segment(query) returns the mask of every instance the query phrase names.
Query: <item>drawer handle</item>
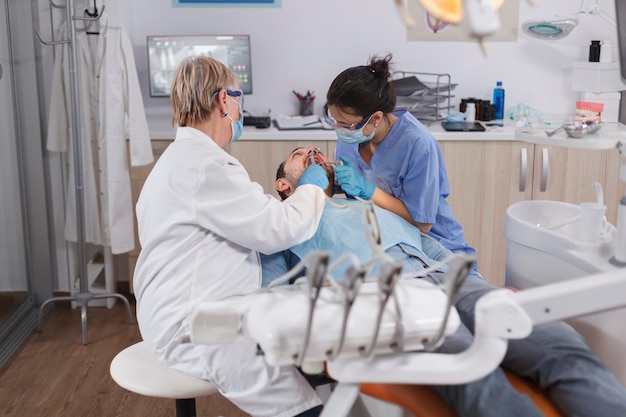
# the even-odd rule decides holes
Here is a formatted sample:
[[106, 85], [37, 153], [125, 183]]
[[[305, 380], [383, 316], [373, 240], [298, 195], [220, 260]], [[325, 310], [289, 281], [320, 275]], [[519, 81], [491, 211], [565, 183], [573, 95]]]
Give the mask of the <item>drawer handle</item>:
[[549, 171], [549, 149], [547, 148], [543, 148], [542, 151], [542, 174], [541, 179], [540, 190], [541, 192], [545, 192], [547, 188], [548, 175]]
[[525, 190], [527, 182], [527, 165], [528, 161], [527, 154], [527, 148], [522, 148], [521, 151], [521, 161], [520, 178], [519, 191], [521, 192], [525, 192]]

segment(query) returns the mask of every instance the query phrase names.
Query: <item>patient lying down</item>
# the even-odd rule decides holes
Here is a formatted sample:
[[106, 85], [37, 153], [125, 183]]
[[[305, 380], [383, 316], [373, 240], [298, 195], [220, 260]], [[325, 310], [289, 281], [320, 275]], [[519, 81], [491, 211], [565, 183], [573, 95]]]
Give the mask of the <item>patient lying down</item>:
[[[519, 375], [532, 379], [547, 393], [555, 405], [567, 416], [586, 416], [590, 417], [626, 415], [626, 390], [590, 350], [582, 337], [567, 324], [558, 322], [535, 326], [530, 336], [524, 339], [510, 340], [502, 366]], [[345, 253], [355, 253], [363, 263], [372, 255], [364, 239], [363, 215], [359, 211], [338, 208], [330, 200], [326, 205], [320, 225], [315, 236], [305, 243], [298, 245], [283, 253], [262, 256], [264, 285], [282, 275], [313, 251], [329, 251], [335, 259]], [[542, 415], [529, 398], [515, 390], [508, 382], [502, 369], [498, 368], [487, 376], [469, 384], [431, 387], [461, 416], [493, 417], [512, 416], [526, 417]], [[403, 264], [403, 273], [418, 273], [452, 255], [449, 251], [395, 214], [380, 208], [375, 208], [380, 229], [381, 243], [387, 255]], [[455, 305], [462, 322], [456, 333], [446, 339], [436, 352], [457, 353], [466, 349], [473, 343], [474, 307], [477, 300], [486, 293], [499, 288], [484, 281], [478, 273], [470, 272], [459, 293]], [[324, 166], [329, 176], [330, 184], [334, 183], [334, 169], [326, 157], [317, 148], [296, 148], [277, 169], [276, 190], [283, 199], [288, 198], [295, 189], [301, 174], [312, 163], [311, 152], [315, 162]], [[423, 279], [436, 284], [442, 281], [443, 272], [430, 272]], [[349, 204], [356, 207], [365, 204], [355, 200], [331, 198], [344, 205]], [[330, 198], [333, 194], [332, 186], [326, 191]]]

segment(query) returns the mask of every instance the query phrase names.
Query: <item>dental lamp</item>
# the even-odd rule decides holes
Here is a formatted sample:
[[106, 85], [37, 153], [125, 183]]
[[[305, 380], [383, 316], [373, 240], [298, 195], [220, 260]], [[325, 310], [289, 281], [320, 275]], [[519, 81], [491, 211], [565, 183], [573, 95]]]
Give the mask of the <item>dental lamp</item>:
[[556, 16], [552, 18], [544, 19], [532, 19], [523, 23], [521, 28], [524, 33], [531, 37], [544, 40], [556, 40], [561, 39], [569, 35], [573, 29], [577, 26], [579, 22], [578, 15], [583, 14], [600, 17], [614, 27], [616, 27], [615, 21], [600, 8], [597, 0], [595, 4], [583, 11], [584, 0], [582, 0], [578, 11], [574, 14], [568, 17], [562, 17]]
[[557, 18], [553, 20], [544, 19], [542, 20], [531, 20], [527, 21], [522, 24], [522, 31], [533, 38], [555, 40], [563, 38], [569, 35], [570, 32], [578, 25], [579, 21], [576, 17], [571, 17], [569, 18]]
[[[492, 35], [500, 29], [500, 23], [498, 11], [504, 0], [446, 0], [442, 1], [424, 0], [419, 0], [421, 4], [424, 8], [431, 16], [440, 21], [455, 25], [459, 25], [463, 19], [467, 20], [469, 31], [472, 36], [480, 40], [485, 37]], [[407, 27], [414, 27], [416, 23], [415, 19], [406, 10], [403, 0], [394, 0], [394, 3], [402, 19]]]

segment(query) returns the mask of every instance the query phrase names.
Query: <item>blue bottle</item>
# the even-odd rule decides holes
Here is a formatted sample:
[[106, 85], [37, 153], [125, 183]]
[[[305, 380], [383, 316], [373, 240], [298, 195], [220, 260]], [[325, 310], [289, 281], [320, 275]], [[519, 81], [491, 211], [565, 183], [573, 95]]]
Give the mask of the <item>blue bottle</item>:
[[505, 98], [505, 91], [503, 87], [501, 81], [497, 81], [497, 85], [493, 92], [493, 104], [495, 107], [495, 117], [498, 121], [504, 118]]

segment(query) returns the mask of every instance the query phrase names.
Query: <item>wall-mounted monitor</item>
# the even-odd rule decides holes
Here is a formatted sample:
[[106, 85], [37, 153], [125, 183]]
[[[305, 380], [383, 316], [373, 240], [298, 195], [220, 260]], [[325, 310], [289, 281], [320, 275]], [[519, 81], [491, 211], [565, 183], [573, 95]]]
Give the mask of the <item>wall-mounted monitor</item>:
[[168, 97], [174, 75], [181, 61], [188, 56], [197, 56], [204, 55], [215, 59], [221, 62], [240, 77], [240, 87], [245, 94], [252, 94], [252, 77], [250, 43], [250, 35], [201, 35], [197, 36], [147, 36], [149, 75], [149, 88], [151, 97]]

